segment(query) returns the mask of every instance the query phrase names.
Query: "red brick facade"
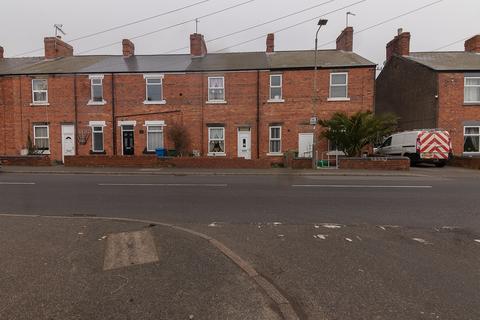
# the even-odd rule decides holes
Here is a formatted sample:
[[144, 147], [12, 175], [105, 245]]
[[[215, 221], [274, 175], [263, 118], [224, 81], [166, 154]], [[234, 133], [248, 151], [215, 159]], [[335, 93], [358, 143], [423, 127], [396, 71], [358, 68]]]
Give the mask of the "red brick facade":
[[[162, 74], [162, 89], [164, 102], [156, 104], [146, 103], [146, 81], [144, 73], [103, 73], [103, 103], [91, 103], [91, 74], [60, 74], [8, 76], [0, 76], [0, 155], [19, 155], [26, 152], [29, 137], [34, 140], [33, 125], [48, 123], [50, 154], [52, 160], [62, 161], [62, 124], [74, 125], [76, 138], [75, 145], [76, 155], [88, 155], [92, 153], [92, 134], [91, 121], [105, 122], [103, 133], [104, 154], [108, 156], [122, 155], [122, 120], [134, 125], [134, 155], [139, 156], [145, 153], [147, 146], [147, 129], [144, 121], [162, 121], [165, 125], [163, 130], [164, 148], [175, 149], [169, 135], [169, 127], [174, 123], [182, 124], [187, 128], [191, 140], [189, 151], [196, 151], [201, 156], [208, 156], [208, 138], [210, 126], [221, 126], [225, 128], [225, 158], [238, 158], [238, 136], [240, 128], [249, 128], [251, 135], [251, 158], [277, 160], [283, 158], [280, 154], [273, 156], [269, 155], [269, 125], [281, 126], [281, 153], [298, 150], [299, 144], [299, 133], [313, 133], [313, 126], [309, 124], [312, 114], [324, 119], [339, 111], [353, 113], [363, 109], [373, 111], [375, 66], [361, 66], [347, 68], [318, 69], [317, 80], [319, 101], [313, 106], [313, 69], [257, 70], [210, 72], [175, 72]], [[348, 99], [329, 101], [330, 73], [339, 71], [348, 73]], [[225, 103], [208, 103], [208, 77], [224, 77]], [[48, 79], [48, 105], [32, 105], [32, 79]], [[270, 74], [282, 74], [282, 100], [271, 102], [270, 97]], [[202, 59], [195, 57], [206, 54], [202, 35], [194, 34], [192, 42], [192, 59]], [[123, 42], [124, 55], [134, 55], [134, 45], [127, 40]], [[317, 146], [318, 155], [327, 150], [327, 141], [320, 139]], [[317, 125], [315, 135], [319, 136], [321, 128]], [[86, 143], [78, 137], [88, 135]], [[48, 41], [58, 41], [53, 38]], [[271, 45], [273, 51], [273, 39]]]

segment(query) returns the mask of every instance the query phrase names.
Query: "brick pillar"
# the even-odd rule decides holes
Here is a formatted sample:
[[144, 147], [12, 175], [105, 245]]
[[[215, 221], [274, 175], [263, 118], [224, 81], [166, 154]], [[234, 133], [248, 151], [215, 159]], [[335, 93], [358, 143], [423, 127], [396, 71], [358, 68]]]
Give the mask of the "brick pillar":
[[338, 37], [336, 40], [336, 49], [350, 52], [353, 51], [353, 28], [351, 27], [346, 27]]
[[56, 59], [54, 58], [73, 56], [73, 47], [63, 41], [62, 41], [60, 37], [45, 37], [44, 40], [45, 55], [45, 59]]
[[266, 41], [266, 52], [269, 53], [273, 53], [274, 51], [274, 35], [273, 33], [269, 33], [267, 36]]
[[0, 48], [0, 59], [4, 58], [4, 49], [1, 45]]
[[128, 39], [123, 39], [122, 42], [122, 46], [123, 56], [125, 57], [129, 57], [134, 56], [135, 52], [135, 47], [133, 42]]
[[190, 52], [192, 57], [202, 57], [206, 55], [207, 53], [207, 49], [203, 34], [201, 34], [195, 33], [190, 35]]
[[411, 36], [409, 32], [404, 32], [402, 31], [404, 30], [400, 29], [398, 31], [398, 35], [391, 41], [387, 44], [386, 49], [386, 57], [387, 61], [394, 55], [404, 56], [405, 55], [409, 55], [410, 53], [410, 40]]
[[465, 51], [468, 52], [480, 53], [480, 34], [478, 34], [469, 39], [465, 41]]

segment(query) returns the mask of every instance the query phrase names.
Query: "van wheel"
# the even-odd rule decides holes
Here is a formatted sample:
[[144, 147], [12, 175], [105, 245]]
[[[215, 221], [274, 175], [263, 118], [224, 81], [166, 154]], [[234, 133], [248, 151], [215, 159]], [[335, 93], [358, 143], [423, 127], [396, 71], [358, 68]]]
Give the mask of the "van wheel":
[[417, 163], [417, 158], [415, 154], [406, 154], [404, 155], [410, 159], [410, 165], [411, 167], [415, 167]]
[[446, 163], [445, 161], [440, 161], [442, 162], [435, 163], [435, 166], [439, 168], [443, 167], [447, 164]]

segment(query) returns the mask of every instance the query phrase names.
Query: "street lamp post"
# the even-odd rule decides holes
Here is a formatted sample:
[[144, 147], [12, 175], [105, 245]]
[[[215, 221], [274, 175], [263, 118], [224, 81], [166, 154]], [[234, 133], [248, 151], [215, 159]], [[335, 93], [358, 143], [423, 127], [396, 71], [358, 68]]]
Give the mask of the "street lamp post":
[[318, 100], [317, 80], [318, 66], [317, 60], [318, 50], [318, 35], [321, 28], [327, 24], [328, 20], [326, 19], [320, 19], [318, 22], [318, 28], [316, 32], [315, 41], [315, 50], [314, 69], [313, 94], [312, 113], [311, 124], [313, 124], [313, 134], [312, 157], [312, 168], [316, 170], [317, 163], [316, 140], [316, 126], [317, 122], [316, 109], [316, 104]]

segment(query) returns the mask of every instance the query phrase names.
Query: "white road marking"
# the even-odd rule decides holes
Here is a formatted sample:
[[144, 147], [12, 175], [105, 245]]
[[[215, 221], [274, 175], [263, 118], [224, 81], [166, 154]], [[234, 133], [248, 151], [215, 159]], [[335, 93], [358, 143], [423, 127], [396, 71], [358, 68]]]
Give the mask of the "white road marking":
[[423, 189], [432, 188], [432, 186], [424, 185], [340, 185], [320, 184], [305, 184], [301, 185], [292, 185], [292, 187], [297, 188], [313, 188], [317, 187], [318, 188], [414, 188]]
[[34, 185], [37, 183], [31, 182], [0, 182], [0, 185]]
[[157, 184], [151, 183], [99, 183], [98, 186], [150, 186], [171, 187], [226, 187], [229, 185], [225, 184], [200, 184], [178, 183], [161, 183]]
[[413, 240], [426, 245], [430, 245], [433, 244], [429, 242], [424, 239], [420, 238], [412, 238], [412, 240]]

